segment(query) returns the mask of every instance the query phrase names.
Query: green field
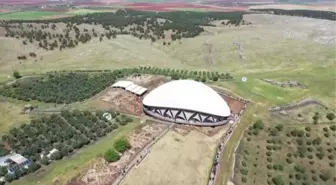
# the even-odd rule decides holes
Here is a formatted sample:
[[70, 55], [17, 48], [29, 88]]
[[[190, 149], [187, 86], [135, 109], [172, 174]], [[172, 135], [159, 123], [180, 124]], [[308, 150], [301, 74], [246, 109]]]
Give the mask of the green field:
[[0, 14], [0, 19], [7, 20], [12, 20], [16, 19], [25, 20], [31, 20], [42, 19], [54, 16], [60, 15], [60, 13], [55, 12], [37, 11], [23, 11], [21, 12], [13, 12]]
[[66, 14], [75, 15], [83, 15], [93, 13], [98, 13], [107, 12], [111, 12], [114, 10], [102, 9], [96, 9], [98, 10], [90, 9], [74, 9], [76, 10], [72, 10], [66, 13]]
[[79, 174], [91, 165], [94, 164], [98, 157], [102, 156], [105, 151], [113, 146], [113, 143], [119, 139], [128, 135], [138, 126], [139, 121], [135, 120], [134, 122], [130, 123], [125, 126], [121, 126], [115, 131], [109, 134], [95, 143], [87, 146], [82, 149], [72, 156], [56, 161], [40, 170], [32, 174], [30, 174], [25, 177], [11, 183], [9, 185], [53, 185], [52, 181], [56, 178], [59, 179], [59, 184], [66, 184], [67, 180]]

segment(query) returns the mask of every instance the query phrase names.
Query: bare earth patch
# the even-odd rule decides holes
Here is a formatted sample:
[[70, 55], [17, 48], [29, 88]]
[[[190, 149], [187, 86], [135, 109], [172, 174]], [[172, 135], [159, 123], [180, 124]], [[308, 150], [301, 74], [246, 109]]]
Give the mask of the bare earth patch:
[[[156, 184], [165, 185], [188, 184], [199, 185], [204, 184], [208, 181], [208, 176], [214, 153], [216, 147], [222, 134], [227, 131], [228, 127], [226, 127], [213, 136], [209, 136], [194, 130], [183, 132], [170, 131], [154, 145], [147, 158], [136, 168], [130, 172], [122, 184], [125, 185], [131, 185], [135, 184], [142, 185], [158, 185]], [[183, 127], [178, 129], [183, 130]]]

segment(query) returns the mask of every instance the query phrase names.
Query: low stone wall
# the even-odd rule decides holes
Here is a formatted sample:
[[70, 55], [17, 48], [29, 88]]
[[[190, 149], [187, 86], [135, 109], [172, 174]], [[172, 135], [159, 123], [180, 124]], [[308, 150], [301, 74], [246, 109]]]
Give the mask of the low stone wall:
[[270, 112], [278, 112], [282, 111], [291, 110], [303, 107], [310, 105], [319, 105], [325, 108], [327, 108], [327, 106], [320, 102], [316, 100], [309, 98], [307, 98], [300, 101], [288, 104], [281, 106], [279, 106], [273, 107], [267, 110]]
[[281, 82], [269, 79], [260, 79], [263, 81], [271, 84], [274, 85], [282, 87], [296, 87], [304, 89], [308, 88], [306, 87], [308, 86], [300, 83], [301, 82], [290, 80], [285, 82]]

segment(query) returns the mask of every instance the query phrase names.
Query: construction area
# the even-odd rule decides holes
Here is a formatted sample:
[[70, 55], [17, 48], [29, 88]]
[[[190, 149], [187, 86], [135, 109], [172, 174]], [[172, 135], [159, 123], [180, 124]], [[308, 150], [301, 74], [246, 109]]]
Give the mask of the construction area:
[[143, 152], [144, 149], [154, 141], [156, 137], [167, 130], [169, 125], [157, 123], [152, 121], [148, 121], [142, 125], [127, 138], [131, 144], [132, 148], [124, 153], [121, 157], [119, 161], [111, 163], [107, 163], [103, 158], [100, 158], [96, 164], [95, 164], [89, 169], [81, 175], [71, 180], [68, 184], [71, 185], [109, 185], [113, 183], [122, 176], [125, 171], [129, 165], [133, 162], [136, 157]]
[[166, 77], [161, 76], [147, 75], [135, 75], [123, 80], [117, 82], [99, 94], [98, 99], [104, 104], [104, 108], [107, 108], [124, 113], [136, 115], [142, 115], [143, 111], [142, 110], [142, 100], [144, 95], [151, 90], [168, 81]]

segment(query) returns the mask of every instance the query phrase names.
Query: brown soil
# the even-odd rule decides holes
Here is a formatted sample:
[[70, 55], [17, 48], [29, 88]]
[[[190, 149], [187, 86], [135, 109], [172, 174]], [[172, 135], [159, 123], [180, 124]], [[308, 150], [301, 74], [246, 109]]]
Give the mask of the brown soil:
[[3, 36], [7, 35], [6, 34], [6, 32], [5, 28], [1, 27], [0, 28], [0, 37]]

